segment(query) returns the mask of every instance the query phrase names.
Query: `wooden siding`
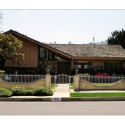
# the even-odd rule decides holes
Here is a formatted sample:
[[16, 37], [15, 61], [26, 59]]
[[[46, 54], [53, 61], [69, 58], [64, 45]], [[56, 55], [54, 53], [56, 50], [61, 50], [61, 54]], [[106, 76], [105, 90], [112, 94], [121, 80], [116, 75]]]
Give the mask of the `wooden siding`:
[[104, 62], [100, 61], [96, 62], [98, 61], [93, 61], [92, 64], [92, 68], [99, 66], [103, 66], [104, 68]]
[[23, 53], [25, 56], [25, 61], [24, 59], [25, 65], [18, 66], [18, 64], [12, 64], [12, 61], [8, 60], [5, 62], [5, 67], [25, 67], [29, 68], [27, 67], [31, 68], [30, 67], [34, 68], [38, 66], [38, 45], [23, 38], [16, 36], [19, 40], [23, 41], [23, 47], [20, 49], [16, 51], [19, 53]]

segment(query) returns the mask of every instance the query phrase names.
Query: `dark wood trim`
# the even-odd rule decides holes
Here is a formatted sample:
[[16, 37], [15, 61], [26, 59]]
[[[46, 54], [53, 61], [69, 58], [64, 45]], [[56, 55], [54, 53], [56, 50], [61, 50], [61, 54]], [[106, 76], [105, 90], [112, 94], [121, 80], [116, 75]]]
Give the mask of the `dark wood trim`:
[[95, 57], [96, 58], [92, 57], [73, 57], [73, 60], [76, 61], [91, 61], [89, 60], [94, 61], [92, 60], [100, 61], [113, 60], [125, 60], [125, 58], [117, 58], [103, 57], [97, 57], [99, 58]]
[[56, 61], [59, 62], [72, 62], [70, 61]]

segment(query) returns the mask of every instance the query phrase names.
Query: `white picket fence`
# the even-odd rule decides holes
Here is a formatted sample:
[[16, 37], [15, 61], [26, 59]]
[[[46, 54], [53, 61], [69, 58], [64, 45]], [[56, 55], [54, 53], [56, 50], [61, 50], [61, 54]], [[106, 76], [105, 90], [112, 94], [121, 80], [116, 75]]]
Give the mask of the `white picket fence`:
[[20, 83], [24, 84], [34, 82], [40, 79], [45, 79], [45, 75], [39, 75], [41, 74], [36, 75], [28, 74], [29, 75], [25, 74], [0, 74], [0, 79], [1, 79], [6, 82], [11, 83]]
[[80, 77], [82, 76], [78, 77], [81, 79], [79, 80], [86, 80], [92, 83], [112, 83], [116, 82], [120, 80], [124, 80], [123, 79], [125, 80], [125, 77], [117, 76], [88, 76]]

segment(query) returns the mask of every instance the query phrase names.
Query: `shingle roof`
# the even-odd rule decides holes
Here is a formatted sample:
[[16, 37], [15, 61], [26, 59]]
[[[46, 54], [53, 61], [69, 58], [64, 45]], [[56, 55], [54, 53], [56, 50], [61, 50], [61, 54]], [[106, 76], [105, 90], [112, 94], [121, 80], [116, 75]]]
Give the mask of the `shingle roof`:
[[125, 49], [124, 49], [119, 45], [93, 45], [77, 44], [46, 44], [49, 46], [63, 52], [68, 54], [74, 57], [116, 57], [125, 58]]
[[33, 41], [35, 41], [36, 44], [40, 43], [39, 44], [52, 47], [52, 48], [62, 52], [69, 55], [73, 57], [110, 57], [121, 58], [125, 58], [125, 49], [124, 49], [119, 45], [93, 45], [77, 44], [44, 44], [31, 38], [16, 31], [12, 30], [6, 32], [4, 33], [11, 32], [17, 33]]

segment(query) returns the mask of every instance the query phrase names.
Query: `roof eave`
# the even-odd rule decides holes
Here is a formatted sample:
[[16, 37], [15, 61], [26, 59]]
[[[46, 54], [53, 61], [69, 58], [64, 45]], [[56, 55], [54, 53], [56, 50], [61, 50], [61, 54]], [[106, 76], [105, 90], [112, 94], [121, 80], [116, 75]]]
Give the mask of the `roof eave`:
[[81, 59], [79, 60], [87, 59], [90, 60], [88, 59], [93, 60], [98, 60], [96, 59], [101, 60], [125, 60], [125, 57], [73, 57], [73, 60], [77, 59], [75, 60]]

